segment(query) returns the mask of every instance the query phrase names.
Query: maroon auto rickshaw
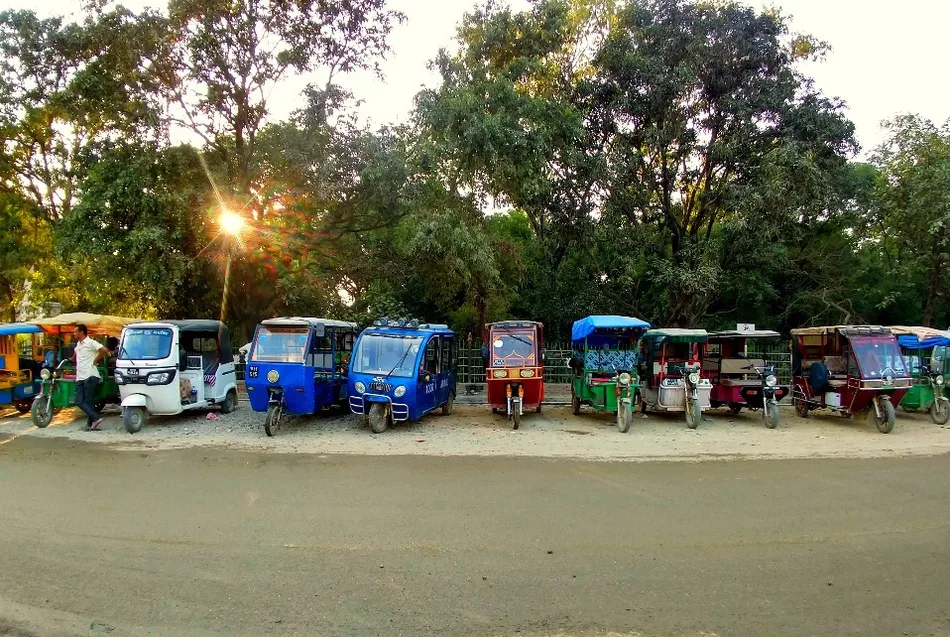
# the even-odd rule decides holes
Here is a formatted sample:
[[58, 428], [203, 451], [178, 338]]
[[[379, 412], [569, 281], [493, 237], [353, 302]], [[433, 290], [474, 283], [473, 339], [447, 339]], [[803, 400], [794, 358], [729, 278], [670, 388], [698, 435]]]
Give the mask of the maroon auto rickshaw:
[[482, 351], [485, 358], [488, 401], [494, 414], [503, 411], [513, 423], [513, 428], [517, 430], [525, 409], [540, 412], [544, 394], [543, 361], [544, 357], [543, 342], [543, 324], [531, 321], [502, 321], [485, 325], [485, 346]]
[[710, 333], [705, 348], [702, 365], [702, 376], [712, 381], [711, 406], [715, 408], [727, 406], [733, 414], [739, 414], [744, 407], [753, 410], [761, 409], [765, 426], [774, 430], [780, 419], [778, 402], [789, 393], [789, 386], [780, 386], [774, 365], [761, 358], [748, 357], [748, 340], [775, 340], [780, 337], [780, 333], [769, 330], [754, 330], [749, 331], [726, 331]]
[[879, 431], [883, 433], [891, 432], [896, 421], [895, 408], [912, 385], [912, 379], [895, 337], [889, 328], [878, 326], [827, 326], [795, 329], [791, 331], [792, 341], [793, 403], [799, 416], [806, 417], [810, 411], [820, 409], [832, 410], [846, 417], [867, 412], [873, 417]]

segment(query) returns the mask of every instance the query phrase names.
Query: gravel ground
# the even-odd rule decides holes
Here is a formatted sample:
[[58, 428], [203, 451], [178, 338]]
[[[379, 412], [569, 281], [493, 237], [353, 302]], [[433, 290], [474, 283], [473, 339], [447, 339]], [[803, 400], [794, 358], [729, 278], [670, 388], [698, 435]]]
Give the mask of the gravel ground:
[[[782, 408], [782, 423], [775, 431], [764, 428], [759, 412], [744, 412], [737, 416], [722, 410], [706, 412], [699, 430], [687, 430], [682, 414], [635, 414], [631, 430], [624, 435], [617, 430], [612, 416], [585, 408], [580, 416], [572, 416], [569, 406], [545, 406], [542, 414], [525, 414], [519, 431], [513, 431], [504, 416], [492, 414], [486, 405], [457, 404], [453, 416], [431, 415], [419, 422], [398, 424], [382, 435], [373, 435], [360, 417], [334, 412], [308, 417], [286, 417], [278, 434], [272, 438], [265, 437], [262, 414], [251, 411], [248, 403], [241, 402], [237, 411], [227, 415], [214, 411], [193, 412], [171, 417], [152, 417], [139, 434], [131, 435], [124, 431], [118, 407], [107, 407], [102, 432], [85, 432], [77, 410], [71, 409], [58, 413], [51, 426], [43, 430], [33, 428], [28, 417], [12, 413], [0, 414], [0, 445], [19, 436], [56, 437], [92, 441], [136, 449], [161, 449], [212, 446], [291, 453], [379, 455], [513, 456], [615, 460], [692, 460], [726, 458], [759, 458], [876, 457], [932, 455], [950, 452], [950, 426], [935, 426], [926, 414], [898, 413], [898, 424], [890, 435], [879, 434], [872, 423], [862, 418], [850, 420], [834, 415], [813, 415], [807, 419], [797, 418], [791, 408]], [[468, 402], [479, 398], [466, 396]]]

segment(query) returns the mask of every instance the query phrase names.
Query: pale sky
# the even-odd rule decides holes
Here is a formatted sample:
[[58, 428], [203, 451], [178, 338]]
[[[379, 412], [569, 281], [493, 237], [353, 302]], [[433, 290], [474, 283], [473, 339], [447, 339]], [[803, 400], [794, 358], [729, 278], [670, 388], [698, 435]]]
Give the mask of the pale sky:
[[[899, 3], [870, 0], [748, 0], [754, 6], [777, 5], [793, 17], [793, 30], [814, 35], [832, 44], [832, 50], [823, 62], [809, 65], [806, 69], [826, 95], [843, 98], [848, 106], [847, 114], [856, 125], [858, 138], [865, 152], [882, 140], [880, 121], [902, 112], [915, 112], [939, 122], [950, 117], [950, 91], [941, 79], [947, 75], [942, 68], [946, 59], [945, 31], [950, 21], [950, 0], [905, 0]], [[364, 102], [360, 110], [364, 118], [377, 125], [404, 120], [412, 108], [413, 97], [422, 85], [435, 86], [439, 78], [426, 67], [441, 46], [453, 46], [454, 27], [475, 2], [471, 0], [389, 0], [389, 6], [405, 13], [408, 21], [393, 32], [390, 41], [393, 51], [382, 67], [387, 78], [382, 82], [370, 76], [354, 77], [344, 82]], [[32, 9], [43, 15], [74, 12], [79, 6], [79, 0], [0, 0], [0, 8]], [[280, 87], [272, 114], [278, 120], [302, 104], [297, 97], [302, 80]], [[145, 6], [165, 6], [161, 0], [124, 0], [123, 4], [135, 11]], [[511, 0], [514, 6], [522, 6], [525, 0]]]

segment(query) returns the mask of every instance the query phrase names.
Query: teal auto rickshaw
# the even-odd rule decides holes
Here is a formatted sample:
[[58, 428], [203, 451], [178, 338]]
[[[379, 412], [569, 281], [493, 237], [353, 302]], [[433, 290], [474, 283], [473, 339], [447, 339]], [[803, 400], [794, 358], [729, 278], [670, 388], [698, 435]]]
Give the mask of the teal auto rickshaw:
[[569, 362], [572, 372], [572, 408], [574, 415], [580, 415], [581, 405], [587, 405], [598, 411], [615, 413], [619, 431], [625, 433], [629, 430], [632, 420], [633, 398], [640, 384], [637, 375], [639, 339], [651, 324], [634, 317], [607, 315], [595, 315], [574, 322], [572, 330], [572, 357]]
[[950, 389], [946, 386], [950, 378], [950, 332], [925, 327], [891, 326], [891, 330], [896, 336], [907, 367], [910, 372], [913, 384], [900, 403], [900, 407], [906, 411], [915, 412], [921, 410], [928, 411], [933, 422], [940, 425], [950, 422]]

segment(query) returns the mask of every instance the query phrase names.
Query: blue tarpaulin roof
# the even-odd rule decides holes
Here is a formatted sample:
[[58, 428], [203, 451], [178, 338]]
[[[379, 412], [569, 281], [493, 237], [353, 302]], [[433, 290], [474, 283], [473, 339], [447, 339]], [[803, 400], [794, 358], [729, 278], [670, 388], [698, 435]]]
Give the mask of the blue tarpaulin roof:
[[30, 323], [11, 323], [7, 324], [0, 324], [0, 336], [5, 336], [23, 334], [37, 333], [42, 332], [42, 329], [37, 325]]
[[618, 332], [643, 331], [650, 328], [650, 324], [638, 318], [612, 315], [593, 315], [577, 321], [572, 326], [572, 342], [582, 342], [587, 339], [589, 345], [601, 345], [617, 342], [619, 336]]
[[923, 350], [930, 349], [936, 346], [950, 346], [950, 337], [933, 336], [920, 340], [916, 335], [899, 335], [898, 342], [901, 347], [906, 349]]

